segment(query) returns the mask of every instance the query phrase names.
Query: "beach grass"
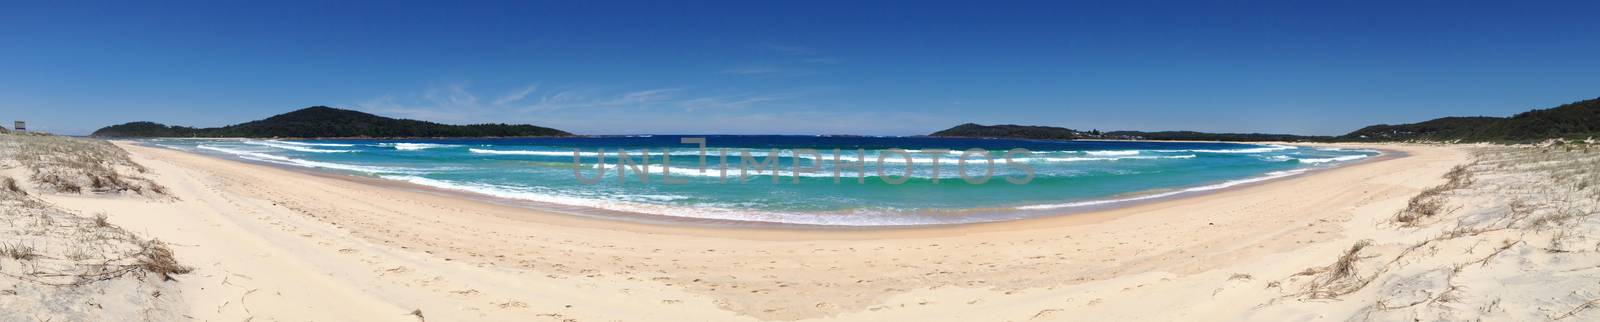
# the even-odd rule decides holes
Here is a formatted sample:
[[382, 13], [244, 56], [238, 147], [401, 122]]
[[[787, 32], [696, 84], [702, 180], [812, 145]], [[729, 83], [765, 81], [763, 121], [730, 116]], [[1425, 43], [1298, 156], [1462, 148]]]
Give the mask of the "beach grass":
[[[160, 295], [178, 292], [170, 282], [177, 276], [193, 271], [190, 267], [180, 264], [166, 243], [144, 237], [115, 225], [108, 214], [85, 215], [64, 209], [43, 199], [43, 195], [92, 193], [141, 198], [166, 198], [161, 186], [138, 175], [144, 170], [117, 147], [98, 140], [36, 135], [0, 134], [0, 169], [6, 173], [0, 176], [0, 235], [0, 277], [0, 287], [15, 295], [6, 302], [6, 310], [0, 313], [0, 320], [164, 320], [174, 316], [162, 309], [170, 300], [157, 299]], [[81, 309], [67, 303], [93, 303], [98, 310]], [[128, 294], [127, 289], [147, 290]]]
[[[1600, 188], [1592, 184], [1600, 174], [1600, 149], [1571, 143], [1560, 145], [1481, 146], [1473, 149], [1474, 161], [1453, 167], [1442, 176], [1445, 183], [1430, 187], [1410, 198], [1404, 208], [1390, 219], [1400, 233], [1389, 240], [1362, 239], [1349, 247], [1327, 266], [1310, 268], [1271, 283], [1289, 292], [1284, 296], [1304, 300], [1335, 300], [1368, 302], [1365, 318], [1374, 320], [1403, 319], [1448, 320], [1469, 316], [1508, 318], [1507, 312], [1493, 312], [1493, 307], [1532, 308], [1553, 314], [1515, 317], [1557, 320], [1586, 316], [1600, 300], [1580, 295], [1592, 290], [1558, 273], [1587, 268], [1600, 253], [1600, 221], [1594, 220], [1600, 212]], [[1575, 295], [1529, 303], [1508, 294], [1553, 294], [1557, 288]], [[1518, 281], [1510, 284], [1484, 285], [1482, 281]], [[1416, 241], [1405, 241], [1419, 235], [1429, 236]]]
[[[43, 135], [28, 135], [6, 134], [0, 141], [0, 158], [14, 162], [29, 171], [29, 181], [45, 190], [64, 193], [119, 193], [128, 192], [153, 197], [164, 196], [165, 187], [141, 176], [149, 170], [130, 159], [126, 151], [102, 140]], [[4, 183], [7, 190], [20, 191], [13, 180]]]

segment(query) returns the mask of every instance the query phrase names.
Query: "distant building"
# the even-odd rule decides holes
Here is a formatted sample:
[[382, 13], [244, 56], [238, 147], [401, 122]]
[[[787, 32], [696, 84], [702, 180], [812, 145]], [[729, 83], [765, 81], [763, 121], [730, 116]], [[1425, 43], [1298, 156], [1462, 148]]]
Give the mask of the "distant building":
[[14, 121], [14, 125], [13, 129], [18, 132], [26, 132], [26, 126], [24, 121]]

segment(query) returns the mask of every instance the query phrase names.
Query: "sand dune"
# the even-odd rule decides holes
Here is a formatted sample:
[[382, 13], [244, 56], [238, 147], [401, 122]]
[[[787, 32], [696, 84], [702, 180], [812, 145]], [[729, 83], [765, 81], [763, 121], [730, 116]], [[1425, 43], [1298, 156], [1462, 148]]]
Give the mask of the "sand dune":
[[[812, 230], [667, 226], [592, 219], [477, 201], [422, 187], [293, 171], [162, 149], [120, 144], [179, 200], [149, 202], [53, 194], [45, 199], [72, 210], [109, 212], [113, 223], [172, 242], [180, 260], [196, 269], [179, 284], [195, 319], [360, 320], [475, 320], [628, 321], [651, 320], [949, 320], [972, 321], [1083, 320], [1343, 320], [1375, 314], [1372, 305], [1406, 281], [1371, 279], [1369, 286], [1329, 299], [1302, 294], [1309, 284], [1332, 281], [1337, 259], [1361, 240], [1373, 241], [1351, 258], [1358, 276], [1409, 269], [1379, 269], [1375, 261], [1445, 228], [1397, 228], [1392, 219], [1418, 192], [1446, 183], [1445, 173], [1475, 159], [1468, 146], [1362, 145], [1391, 151], [1391, 158], [1190, 197], [1067, 216], [989, 224], [890, 230]], [[1485, 201], [1458, 209], [1488, 209], [1496, 203]], [[1481, 176], [1476, 183], [1509, 182]], [[1429, 223], [1447, 222], [1441, 214]]]

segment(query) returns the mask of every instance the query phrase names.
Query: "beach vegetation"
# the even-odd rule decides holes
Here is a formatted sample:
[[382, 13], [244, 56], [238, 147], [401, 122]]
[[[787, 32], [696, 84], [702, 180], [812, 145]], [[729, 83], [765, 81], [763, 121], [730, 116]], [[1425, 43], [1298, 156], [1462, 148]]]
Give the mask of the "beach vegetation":
[[11, 192], [25, 195], [27, 194], [25, 190], [21, 188], [15, 179], [8, 176], [3, 176], [5, 177], [0, 177], [0, 186], [3, 186], [4, 189]]
[[[134, 163], [123, 149], [103, 140], [44, 135], [0, 135], [0, 158], [11, 160], [29, 171], [28, 179], [44, 191], [63, 193], [122, 193], [126, 192], [154, 197], [165, 197], [165, 187], [139, 175], [148, 171], [144, 166]], [[1, 182], [5, 189], [12, 190], [11, 185]], [[22, 192], [20, 187], [12, 191]]]
[[146, 240], [138, 242], [139, 250], [135, 255], [136, 261], [134, 265], [145, 272], [155, 274], [165, 281], [175, 280], [172, 276], [191, 272], [192, 268], [179, 264], [170, 248], [165, 243], [158, 240]]
[[39, 255], [34, 247], [28, 245], [8, 243], [0, 243], [0, 257], [10, 258], [14, 260], [27, 261], [37, 258]]
[[1446, 211], [1447, 199], [1446, 194], [1450, 191], [1469, 187], [1473, 182], [1472, 174], [1467, 165], [1457, 165], [1441, 177], [1447, 179], [1446, 183], [1426, 189], [1409, 199], [1405, 208], [1396, 213], [1391, 220], [1403, 226], [1417, 226], [1425, 219], [1435, 217]]
[[1593, 137], [1600, 137], [1600, 98], [1570, 103], [1547, 109], [1537, 109], [1507, 117], [1446, 117], [1417, 123], [1393, 125], [1382, 124], [1365, 127], [1344, 135], [1339, 139], [1357, 141], [1423, 141], [1446, 142], [1535, 142], [1558, 138], [1582, 140]]
[[[0, 284], [0, 297], [5, 297], [6, 307], [25, 311], [32, 321], [139, 320], [133, 311], [147, 313], [145, 320], [175, 320], [176, 316], [165, 315], [173, 301], [161, 295], [181, 292], [177, 285], [168, 282], [194, 270], [180, 263], [171, 248], [161, 241], [145, 238], [109, 222], [105, 213], [85, 215], [70, 211], [11, 186], [14, 181], [44, 178], [46, 182], [32, 181], [41, 191], [117, 189], [124, 186], [157, 187], [134, 175], [140, 167], [128, 160], [119, 147], [96, 140], [39, 135], [0, 135], [0, 165], [23, 171], [45, 171], [45, 175], [22, 179], [0, 178], [0, 242]], [[0, 310], [1, 321], [18, 318], [14, 311]]]
[[1350, 246], [1332, 263], [1326, 266], [1309, 268], [1298, 273], [1294, 276], [1308, 276], [1312, 278], [1300, 295], [1313, 299], [1334, 299], [1357, 291], [1369, 284], [1379, 272], [1364, 272], [1358, 265], [1365, 257], [1363, 251], [1372, 245], [1373, 240], [1360, 240]]

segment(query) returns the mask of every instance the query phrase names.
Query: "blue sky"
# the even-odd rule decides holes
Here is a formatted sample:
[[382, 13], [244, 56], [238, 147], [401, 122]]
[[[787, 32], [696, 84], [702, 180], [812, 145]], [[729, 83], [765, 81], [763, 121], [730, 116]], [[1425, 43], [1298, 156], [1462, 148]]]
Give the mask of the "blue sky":
[[24, 119], [35, 129], [80, 135], [102, 126], [137, 120], [199, 126], [216, 126], [257, 119], [311, 105], [325, 105], [448, 123], [501, 122], [540, 124], [588, 134], [662, 133], [919, 135], [965, 122], [1035, 124], [1087, 129], [1178, 130], [1340, 134], [1368, 124], [1410, 122], [1448, 115], [1500, 115], [1600, 96], [1600, 26], [1593, 17], [1600, 4], [1578, 1], [1531, 4], [1434, 1], [1417, 3], [1272, 1], [1067, 3], [826, 2], [585, 1], [451, 4], [347, 1], [249, 3], [221, 1], [159, 3], [32, 1], [0, 4], [0, 120]]

